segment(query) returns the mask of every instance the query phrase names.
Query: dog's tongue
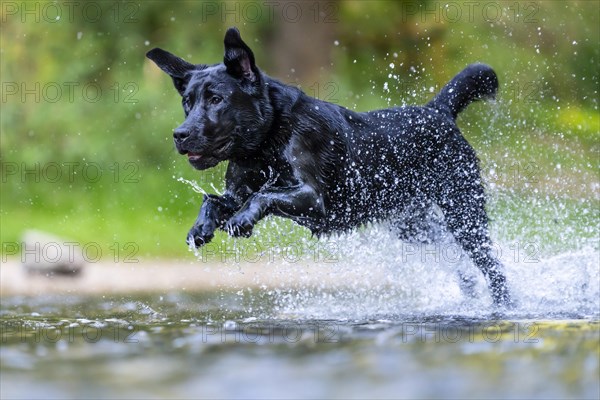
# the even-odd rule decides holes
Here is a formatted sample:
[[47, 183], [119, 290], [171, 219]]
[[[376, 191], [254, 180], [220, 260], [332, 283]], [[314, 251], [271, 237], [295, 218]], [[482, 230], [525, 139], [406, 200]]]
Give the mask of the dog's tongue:
[[199, 157], [200, 155], [201, 154], [190, 152], [187, 153], [188, 158], [195, 157]]

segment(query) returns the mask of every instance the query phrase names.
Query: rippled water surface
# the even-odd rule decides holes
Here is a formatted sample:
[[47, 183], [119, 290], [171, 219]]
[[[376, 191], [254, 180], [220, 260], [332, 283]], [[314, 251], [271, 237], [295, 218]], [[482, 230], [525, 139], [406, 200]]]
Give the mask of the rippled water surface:
[[[249, 290], [244, 292], [174, 293], [140, 295], [120, 298], [75, 296], [11, 297], [2, 299], [1, 398], [163, 398], [235, 397], [242, 398], [393, 398], [480, 397], [597, 398], [599, 394], [599, 331], [598, 314], [561, 312], [542, 315], [517, 311], [505, 314], [491, 312], [477, 316], [447, 313], [375, 314], [353, 319], [313, 318], [282, 304], [282, 299], [299, 298], [299, 292], [256, 295]], [[312, 292], [307, 289], [304, 298], [330, 296], [332, 304], [336, 304], [335, 293]], [[327, 315], [327, 303], [322, 303], [321, 316]]]

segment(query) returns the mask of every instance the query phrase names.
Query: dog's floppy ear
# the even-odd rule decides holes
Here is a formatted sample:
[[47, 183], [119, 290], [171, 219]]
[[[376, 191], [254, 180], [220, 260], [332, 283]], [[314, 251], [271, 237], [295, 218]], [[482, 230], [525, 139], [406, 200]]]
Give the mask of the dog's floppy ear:
[[146, 57], [153, 61], [158, 67], [169, 75], [170, 75], [173, 80], [174, 85], [180, 94], [183, 94], [189, 80], [189, 73], [198, 67], [166, 51], [159, 48], [155, 48], [146, 53]]
[[241, 38], [240, 32], [237, 28], [233, 27], [228, 29], [225, 35], [224, 42], [225, 48], [224, 63], [229, 74], [239, 79], [246, 79], [252, 82], [256, 81], [258, 74], [258, 70], [255, 64], [255, 61], [253, 53], [249, 47], [245, 44]]

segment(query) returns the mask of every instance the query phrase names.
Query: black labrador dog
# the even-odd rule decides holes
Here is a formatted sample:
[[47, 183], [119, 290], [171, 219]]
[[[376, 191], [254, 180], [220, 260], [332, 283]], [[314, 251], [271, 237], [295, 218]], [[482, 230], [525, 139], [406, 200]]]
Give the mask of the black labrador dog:
[[225, 52], [223, 63], [210, 65], [190, 63], [157, 47], [146, 55], [169, 75], [182, 98], [186, 120], [173, 132], [175, 147], [198, 171], [210, 168], [223, 161], [228, 161], [225, 192], [222, 196], [205, 195], [198, 217], [188, 236], [187, 242], [198, 247], [209, 242], [218, 228], [234, 236], [250, 236], [255, 225], [269, 214], [291, 219], [318, 235], [349, 230], [370, 222], [389, 220], [402, 239], [429, 238], [432, 229], [431, 216], [435, 206], [442, 211], [445, 226], [486, 277], [495, 305], [510, 305], [510, 299], [501, 265], [494, 256], [488, 232], [485, 198], [476, 153], [461, 134], [455, 121], [458, 114], [475, 100], [494, 97], [498, 88], [498, 77], [488, 65], [472, 64], [457, 75], [425, 106], [398, 107], [368, 112], [355, 112], [340, 106], [309, 97], [298, 88], [284, 84], [264, 74], [256, 65], [253, 52], [242, 40], [237, 28], [229, 28], [224, 37]]

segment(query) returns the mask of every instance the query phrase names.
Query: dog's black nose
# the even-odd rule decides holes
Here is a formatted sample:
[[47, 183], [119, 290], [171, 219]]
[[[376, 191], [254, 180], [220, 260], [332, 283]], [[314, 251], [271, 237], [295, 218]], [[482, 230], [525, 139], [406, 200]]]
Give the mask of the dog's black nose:
[[182, 142], [190, 136], [190, 134], [188, 130], [187, 129], [177, 128], [174, 131], [173, 135], [176, 142]]

